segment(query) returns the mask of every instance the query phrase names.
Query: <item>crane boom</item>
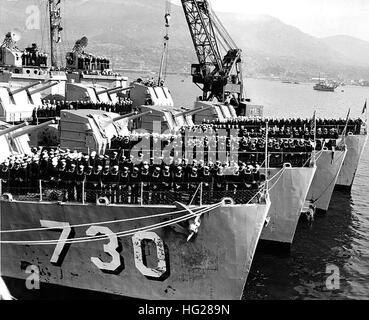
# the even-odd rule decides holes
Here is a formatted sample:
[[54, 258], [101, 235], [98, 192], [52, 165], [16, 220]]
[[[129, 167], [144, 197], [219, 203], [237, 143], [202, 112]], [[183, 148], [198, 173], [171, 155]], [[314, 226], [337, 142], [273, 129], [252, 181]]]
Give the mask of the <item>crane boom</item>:
[[[242, 52], [236, 45], [216, 15], [211, 8], [208, 0], [181, 0], [184, 12], [199, 62], [200, 63], [191, 65], [191, 73], [193, 78], [193, 82], [203, 91], [203, 99], [208, 101], [215, 98], [221, 102], [230, 101], [237, 107], [243, 98], [243, 86], [241, 58]], [[221, 53], [221, 47], [226, 52], [224, 56]]]

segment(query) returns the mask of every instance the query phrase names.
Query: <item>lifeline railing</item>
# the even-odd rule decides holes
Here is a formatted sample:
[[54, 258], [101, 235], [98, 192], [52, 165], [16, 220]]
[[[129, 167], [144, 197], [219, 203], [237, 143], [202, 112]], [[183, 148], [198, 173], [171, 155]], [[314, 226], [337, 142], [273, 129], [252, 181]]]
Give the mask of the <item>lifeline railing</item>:
[[87, 182], [76, 183], [45, 181], [40, 180], [31, 186], [25, 186], [6, 183], [0, 179], [0, 195], [1, 199], [9, 201], [40, 202], [53, 202], [102, 205], [114, 204], [119, 205], [171, 205], [175, 202], [189, 203], [193, 205], [209, 205], [221, 202], [225, 198], [231, 198], [235, 204], [246, 204], [250, 202], [259, 203], [261, 194], [259, 185], [245, 185], [236, 187], [237, 183], [228, 182], [224, 184], [222, 188], [215, 188], [210, 184], [203, 183], [197, 184], [185, 183], [176, 185], [172, 187], [164, 189], [151, 184], [142, 182], [128, 186], [121, 184], [98, 185], [94, 186]]

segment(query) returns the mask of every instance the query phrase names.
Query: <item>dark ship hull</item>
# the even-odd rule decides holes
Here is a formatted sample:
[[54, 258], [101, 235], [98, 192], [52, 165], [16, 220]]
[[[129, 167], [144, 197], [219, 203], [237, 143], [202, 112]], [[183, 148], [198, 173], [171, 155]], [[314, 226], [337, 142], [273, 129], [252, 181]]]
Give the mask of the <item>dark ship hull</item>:
[[[56, 244], [30, 243], [34, 241], [57, 240], [60, 236], [62, 230], [53, 230], [49, 229], [30, 232], [2, 233], [1, 262], [2, 275], [8, 279], [19, 279], [25, 281], [29, 275], [25, 272], [30, 265], [36, 266], [39, 270], [41, 286], [45, 283], [62, 286], [142, 299], [240, 299], [242, 295], [257, 244], [267, 216], [270, 204], [269, 199], [266, 204], [234, 205], [225, 205], [214, 207], [202, 216], [199, 233], [187, 242], [187, 234], [182, 233], [175, 224], [148, 231], [144, 228], [159, 223], [167, 223], [178, 215], [156, 216], [179, 210], [172, 206], [109, 206], [81, 205], [8, 201], [1, 201], [1, 230], [40, 228], [40, 220], [45, 225], [53, 225], [51, 221], [83, 226], [70, 228], [69, 239], [86, 238], [86, 233], [90, 235], [107, 233], [109, 238], [67, 245], [56, 255]], [[126, 236], [117, 236], [120, 232], [132, 229], [137, 230]], [[27, 242], [23, 244], [8, 243], [12, 240]], [[105, 221], [111, 223], [95, 225]], [[124, 222], [116, 222], [125, 218]], [[182, 212], [179, 216], [187, 214]], [[148, 216], [153, 217], [141, 219]]]

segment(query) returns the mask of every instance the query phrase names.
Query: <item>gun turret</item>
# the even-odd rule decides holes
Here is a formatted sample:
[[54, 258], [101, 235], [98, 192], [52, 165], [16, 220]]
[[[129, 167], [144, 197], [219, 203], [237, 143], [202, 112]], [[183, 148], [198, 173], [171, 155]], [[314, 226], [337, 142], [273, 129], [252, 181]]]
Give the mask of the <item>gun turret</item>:
[[59, 81], [54, 81], [56, 82], [52, 82], [52, 83], [37, 89], [29, 93], [32, 95], [36, 94], [37, 93], [41, 92], [50, 88], [54, 86], [59, 84], [61, 82]]
[[19, 93], [23, 91], [25, 91], [42, 83], [43, 82], [39, 81], [34, 83], [33, 83], [29, 85], [23, 87], [9, 92], [11, 96], [15, 96], [14, 95]]
[[28, 126], [28, 122], [24, 122], [24, 123], [14, 126], [8, 128], [1, 131], [0, 132], [0, 136], [2, 136], [13, 132], [24, 127]]
[[39, 130], [48, 126], [51, 124], [55, 124], [56, 122], [55, 120], [51, 120], [51, 121], [46, 122], [42, 124], [26, 128], [23, 130], [21, 130], [12, 134], [11, 137], [14, 139], [27, 134], [31, 133], [31, 132]]

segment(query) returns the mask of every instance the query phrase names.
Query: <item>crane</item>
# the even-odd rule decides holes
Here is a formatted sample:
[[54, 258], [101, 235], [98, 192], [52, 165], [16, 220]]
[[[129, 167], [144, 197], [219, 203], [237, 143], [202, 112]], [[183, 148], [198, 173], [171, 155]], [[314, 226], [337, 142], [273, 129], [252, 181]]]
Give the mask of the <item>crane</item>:
[[[242, 51], [237, 46], [215, 13], [210, 6], [208, 0], [181, 0], [182, 5], [187, 22], [196, 52], [199, 63], [191, 65], [191, 74], [193, 78], [193, 82], [203, 91], [202, 100], [210, 101], [215, 98], [220, 102], [229, 102], [237, 108], [243, 100], [244, 96], [243, 90], [242, 63], [241, 55]], [[225, 52], [224, 56], [221, 52]]]

